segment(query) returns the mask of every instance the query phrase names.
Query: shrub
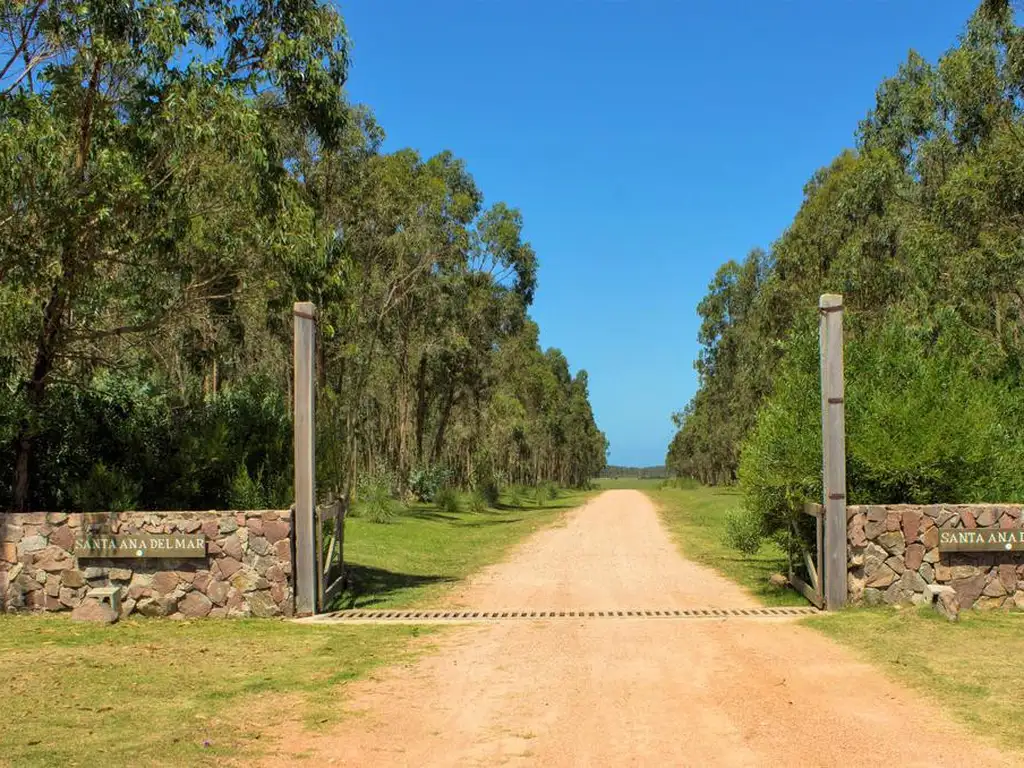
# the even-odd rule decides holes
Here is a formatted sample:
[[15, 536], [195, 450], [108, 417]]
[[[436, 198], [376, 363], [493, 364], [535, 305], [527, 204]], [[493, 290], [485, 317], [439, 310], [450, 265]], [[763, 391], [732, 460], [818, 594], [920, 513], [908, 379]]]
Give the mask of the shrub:
[[480, 490], [475, 490], [470, 493], [468, 500], [468, 505], [471, 512], [478, 513], [484, 512], [490, 506], [487, 500]]
[[[851, 504], [1010, 502], [1024, 498], [1020, 474], [1012, 470], [1024, 461], [1024, 444], [1021, 439], [1024, 417], [1020, 389], [1007, 386], [983, 372], [987, 363], [963, 338], [955, 320], [944, 318], [934, 326], [915, 326], [896, 316], [862, 334], [850, 333], [846, 347], [847, 493]], [[771, 394], [759, 412], [755, 427], [742, 450], [739, 473], [745, 507], [760, 520], [763, 536], [781, 532], [800, 503], [821, 498], [821, 457], [819, 363], [816, 332], [809, 323], [790, 340]]]
[[460, 500], [457, 491], [450, 487], [444, 487], [437, 492], [435, 500], [435, 504], [438, 510], [450, 514], [455, 514], [460, 512]]
[[524, 495], [523, 488], [519, 485], [511, 485], [508, 490], [509, 505], [515, 508], [519, 508], [523, 506], [524, 502]]
[[482, 483], [478, 484], [475, 489], [475, 493], [481, 497], [487, 507], [497, 507], [500, 500], [500, 489], [497, 482], [492, 479]]
[[756, 555], [764, 540], [764, 534], [761, 517], [755, 513], [744, 509], [739, 509], [729, 512], [726, 517], [725, 543], [729, 546], [748, 556]]
[[392, 521], [399, 511], [399, 504], [393, 496], [394, 480], [390, 473], [382, 472], [363, 476], [359, 479], [355, 501], [350, 513], [355, 517], [361, 517], [375, 523], [387, 523]]
[[92, 468], [88, 476], [73, 486], [71, 494], [72, 503], [75, 508], [86, 510], [125, 511], [137, 508], [140, 489], [140, 485], [115, 468], [109, 468], [102, 462], [97, 462]]
[[450, 481], [451, 473], [444, 467], [435, 465], [431, 466], [418, 467], [411, 470], [409, 476], [409, 489], [419, 501], [429, 503], [434, 502], [439, 492], [447, 486]]
[[484, 456], [478, 461], [473, 474], [473, 486], [474, 492], [480, 495], [488, 507], [497, 507], [500, 499], [500, 478], [493, 470], [493, 466], [488, 458]]
[[239, 465], [231, 486], [230, 505], [234, 509], [245, 510], [263, 509], [267, 507], [267, 497], [262, 479], [262, 469], [258, 471], [255, 480], [250, 474], [243, 460]]

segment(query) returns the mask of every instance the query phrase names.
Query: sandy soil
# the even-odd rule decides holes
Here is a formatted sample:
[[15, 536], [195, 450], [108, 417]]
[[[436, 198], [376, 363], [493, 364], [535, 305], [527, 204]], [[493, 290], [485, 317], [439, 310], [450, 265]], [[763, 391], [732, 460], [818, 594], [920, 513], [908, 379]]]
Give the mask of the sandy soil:
[[[353, 714], [325, 733], [308, 733], [296, 725], [284, 735], [268, 765], [292, 765], [297, 755], [313, 758], [305, 764], [358, 766], [843, 766], [881, 763], [902, 766], [987, 766], [1024, 764], [985, 745], [920, 697], [897, 686], [829, 640], [788, 620], [656, 620], [602, 619], [496, 623], [453, 629], [444, 635], [436, 651], [409, 666], [392, 668], [348, 688], [343, 707]], [[610, 491], [570, 514], [565, 525], [538, 533], [504, 563], [485, 570], [456, 594], [458, 606], [481, 609], [603, 610], [749, 607], [757, 603], [729, 581], [678, 556], [647, 497], [636, 491]]]

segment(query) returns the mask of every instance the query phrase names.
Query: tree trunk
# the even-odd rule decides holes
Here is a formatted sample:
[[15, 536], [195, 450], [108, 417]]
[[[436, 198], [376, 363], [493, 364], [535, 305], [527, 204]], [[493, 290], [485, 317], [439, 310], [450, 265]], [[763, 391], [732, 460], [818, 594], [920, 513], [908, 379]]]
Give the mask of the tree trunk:
[[447, 389], [442, 406], [438, 427], [435, 436], [431, 457], [431, 461], [435, 463], [439, 460], [443, 448], [445, 433], [449, 419], [453, 409], [455, 398], [455, 391], [454, 384]]
[[34, 437], [43, 403], [47, 379], [52, 371], [55, 348], [59, 337], [66, 299], [59, 286], [54, 286], [43, 312], [43, 328], [36, 344], [36, 354], [31, 377], [26, 386], [27, 398], [30, 413], [29, 418], [22, 422], [15, 443], [16, 450], [14, 488], [14, 508], [19, 511], [28, 511], [31, 494], [30, 476]]
[[427, 410], [426, 376], [427, 368], [427, 359], [425, 354], [422, 354], [418, 368], [417, 381], [417, 402], [416, 425], [416, 458], [419, 463], [423, 463], [423, 440]]
[[[15, 442], [14, 508], [19, 511], [27, 511], [31, 496], [31, 468], [34, 438], [43, 404], [47, 381], [51, 373], [62, 329], [63, 318], [69, 298], [63, 286], [72, 285], [74, 265], [65, 260], [63, 272], [52, 289], [43, 311], [43, 324], [36, 346], [36, 353], [31, 377], [26, 386], [27, 399], [30, 413], [29, 418], [21, 423]], [[80, 179], [84, 179], [91, 144], [93, 111], [101, 73], [102, 57], [97, 55], [94, 60], [79, 126], [79, 138], [75, 161], [75, 174]], [[70, 256], [77, 252], [80, 244], [71, 227], [63, 251]]]

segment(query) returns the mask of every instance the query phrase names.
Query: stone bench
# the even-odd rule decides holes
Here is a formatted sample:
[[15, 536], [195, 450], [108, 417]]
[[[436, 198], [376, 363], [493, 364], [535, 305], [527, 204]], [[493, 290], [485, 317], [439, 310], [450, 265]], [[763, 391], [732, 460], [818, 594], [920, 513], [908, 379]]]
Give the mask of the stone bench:
[[105, 601], [109, 603], [115, 615], [119, 616], [121, 608], [121, 589], [118, 587], [111, 586], [109, 587], [102, 587], [92, 588], [88, 590], [87, 597], [95, 599], [102, 604]]

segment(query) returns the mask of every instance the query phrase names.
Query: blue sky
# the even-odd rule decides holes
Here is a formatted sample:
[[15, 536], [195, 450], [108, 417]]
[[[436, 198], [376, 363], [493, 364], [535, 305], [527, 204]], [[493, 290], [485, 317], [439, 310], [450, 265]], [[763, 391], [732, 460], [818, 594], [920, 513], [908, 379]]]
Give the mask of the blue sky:
[[853, 142], [856, 126], [873, 104], [876, 85], [895, 70], [912, 47], [932, 61], [953, 44], [975, 3], [938, 0], [765, 0], [727, 3], [705, 2], [562, 0], [354, 0], [340, 5], [355, 45], [349, 95], [373, 108], [388, 135], [387, 149], [411, 146], [428, 155], [447, 148], [464, 159], [490, 204], [501, 199], [523, 211], [526, 235], [540, 256], [539, 290], [531, 313], [540, 325], [542, 345], [561, 347], [574, 369], [587, 368], [597, 422], [609, 437], [611, 464], [661, 464], [673, 430], [670, 418], [695, 392], [696, 307], [717, 267], [757, 246], [768, 248], [794, 217], [808, 176]]

